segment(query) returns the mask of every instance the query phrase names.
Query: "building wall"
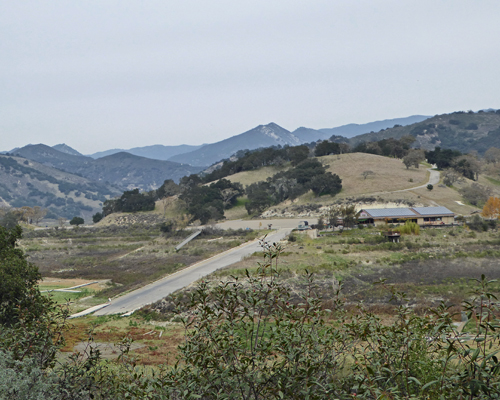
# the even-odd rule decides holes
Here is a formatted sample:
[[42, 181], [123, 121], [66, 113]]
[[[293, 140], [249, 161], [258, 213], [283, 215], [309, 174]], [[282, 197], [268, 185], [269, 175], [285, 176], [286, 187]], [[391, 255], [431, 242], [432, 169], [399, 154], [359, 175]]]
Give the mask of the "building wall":
[[421, 225], [432, 225], [453, 224], [454, 222], [454, 217], [452, 216], [442, 216], [440, 220], [436, 218], [429, 218], [432, 220], [425, 221], [424, 217], [419, 218], [418, 220], [418, 224]]
[[[442, 225], [442, 223], [447, 224], [453, 224], [454, 222], [454, 217], [452, 216], [443, 216], [442, 215], [441, 220], [429, 221], [424, 221], [424, 217], [418, 217], [416, 220], [417, 224], [421, 226], [426, 225]], [[386, 224], [386, 219], [374, 219], [374, 225], [377, 226], [382, 226]], [[398, 223], [400, 224], [404, 224], [404, 220]]]

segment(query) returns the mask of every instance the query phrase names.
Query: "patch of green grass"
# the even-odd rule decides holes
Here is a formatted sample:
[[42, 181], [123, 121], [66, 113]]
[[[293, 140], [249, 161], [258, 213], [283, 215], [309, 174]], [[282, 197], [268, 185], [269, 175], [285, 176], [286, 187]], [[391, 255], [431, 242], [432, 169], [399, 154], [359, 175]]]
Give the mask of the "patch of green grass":
[[486, 176], [485, 178], [493, 184], [499, 186], [500, 186], [500, 180], [499, 180]]
[[75, 289], [80, 291], [80, 293], [61, 292], [55, 291], [45, 292], [41, 294], [51, 297], [55, 303], [59, 304], [63, 304], [77, 300], [94, 294], [94, 292], [87, 289]]
[[234, 206], [232, 207], [240, 207], [245, 206], [245, 204], [249, 202], [249, 200], [246, 196], [244, 197], [238, 197], [236, 201]]

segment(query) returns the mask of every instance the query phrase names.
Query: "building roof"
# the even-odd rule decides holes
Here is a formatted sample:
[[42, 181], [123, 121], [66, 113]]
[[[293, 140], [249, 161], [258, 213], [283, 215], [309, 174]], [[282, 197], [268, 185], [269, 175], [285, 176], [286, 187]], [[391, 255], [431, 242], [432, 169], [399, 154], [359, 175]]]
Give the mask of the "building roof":
[[364, 211], [374, 218], [380, 218], [409, 217], [417, 217], [417, 214], [409, 208], [386, 208], [382, 209], [378, 208], [379, 209], [365, 209], [361, 210]]
[[451, 211], [445, 207], [441, 206], [435, 207], [423, 207], [401, 208], [388, 208], [366, 209], [360, 210], [368, 215], [372, 218], [376, 219], [385, 218], [402, 218], [406, 217], [415, 218], [425, 216], [454, 216], [455, 214]]
[[422, 216], [439, 215], [454, 215], [454, 213], [445, 207], [443, 206], [439, 206], [437, 207], [413, 207], [412, 209]]

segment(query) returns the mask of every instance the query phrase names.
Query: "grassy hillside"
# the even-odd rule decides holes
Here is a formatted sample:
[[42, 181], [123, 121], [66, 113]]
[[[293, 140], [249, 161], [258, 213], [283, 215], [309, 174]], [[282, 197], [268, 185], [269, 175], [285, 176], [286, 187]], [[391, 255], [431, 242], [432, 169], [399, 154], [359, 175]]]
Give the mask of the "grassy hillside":
[[[363, 195], [372, 193], [399, 190], [414, 187], [426, 183], [428, 179], [428, 173], [424, 167], [406, 169], [401, 160], [375, 155], [363, 153], [351, 153], [348, 154], [319, 157], [319, 159], [325, 166], [329, 164], [328, 171], [339, 175], [342, 180], [342, 191], [339, 196], [344, 197]], [[370, 175], [365, 178], [361, 175], [365, 171], [371, 171], [375, 174]]]
[[364, 141], [375, 141], [390, 138], [400, 138], [406, 135], [413, 135], [416, 139], [414, 146], [428, 149], [432, 149], [438, 146], [445, 148], [455, 149], [465, 153], [476, 150], [480, 153], [484, 153], [489, 147], [500, 147], [500, 111], [494, 112], [458, 112], [447, 114], [437, 115], [421, 122], [406, 126], [397, 126], [376, 132], [360, 135], [350, 139], [350, 143], [353, 147]]
[[268, 167], [264, 167], [257, 170], [249, 171], [245, 171], [237, 173], [226, 178], [227, 179], [234, 183], [234, 182], [242, 184], [244, 187], [256, 182], [265, 180], [269, 177], [273, 176], [277, 173], [288, 169], [288, 167], [279, 167], [272, 166]]
[[67, 218], [71, 218], [75, 216], [81, 216], [87, 219], [95, 212], [100, 211], [102, 204], [108, 197], [118, 195], [119, 190], [110, 185], [94, 182], [80, 176], [66, 172], [23, 158], [0, 155], [0, 204], [13, 207], [38, 206], [49, 209], [53, 217], [61, 216]]
[[[291, 211], [290, 206], [294, 207], [324, 205], [339, 202], [359, 201], [356, 199], [371, 198], [373, 201], [365, 206], [376, 207], [395, 206], [402, 203], [409, 203], [430, 206], [440, 205], [445, 206], [456, 213], [466, 215], [479, 210], [478, 207], [468, 204], [459, 192], [462, 187], [469, 186], [475, 182], [465, 179], [452, 187], [448, 187], [440, 183], [431, 191], [426, 188], [410, 189], [426, 184], [429, 177], [429, 173], [423, 164], [417, 169], [413, 168], [407, 169], [401, 160], [364, 153], [349, 153], [349, 154], [325, 156], [318, 158], [324, 165], [328, 165], [328, 171], [339, 175], [342, 180], [343, 189], [336, 197], [326, 196], [316, 197], [310, 192], [292, 202], [288, 201], [270, 208], [279, 214], [284, 210]], [[274, 171], [274, 167], [268, 167], [257, 170], [236, 174], [226, 178], [247, 185], [271, 176]], [[491, 165], [479, 177], [478, 183], [488, 188], [492, 195], [500, 195], [500, 181], [496, 179], [498, 175], [498, 170]], [[244, 206], [227, 213], [227, 218], [241, 218], [245, 216]], [[374, 172], [365, 179], [362, 174], [365, 170]], [[406, 191], [399, 190], [411, 189]]]

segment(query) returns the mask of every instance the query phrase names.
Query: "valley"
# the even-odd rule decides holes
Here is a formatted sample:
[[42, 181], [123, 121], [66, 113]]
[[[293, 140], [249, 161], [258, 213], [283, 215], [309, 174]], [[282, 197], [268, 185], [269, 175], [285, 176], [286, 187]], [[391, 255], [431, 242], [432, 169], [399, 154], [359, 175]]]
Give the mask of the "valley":
[[[99, 349], [100, 362], [122, 363], [124, 355], [142, 368], [152, 367], [154, 371], [175, 366], [176, 357], [186, 357], [186, 343], [204, 343], [203, 328], [215, 334], [219, 326], [224, 337], [227, 321], [241, 322], [256, 303], [234, 304], [272, 292], [278, 308], [264, 318], [265, 337], [273, 337], [272, 325], [285, 330], [277, 316], [285, 309], [290, 320], [310, 309], [322, 314], [321, 328], [348, 335], [350, 325], [358, 332], [368, 320], [384, 329], [398, 329], [401, 314], [412, 315], [408, 321], [425, 321], [435, 327], [429, 309], [446, 320], [447, 334], [460, 335], [462, 329], [480, 336], [482, 329], [473, 327], [473, 318], [462, 322], [467, 302], [476, 302], [472, 296], [473, 279], [491, 279], [488, 289], [492, 296], [500, 295], [498, 262], [500, 243], [497, 220], [479, 216], [487, 200], [500, 196], [500, 169], [492, 149], [488, 157], [449, 152], [438, 163], [448, 162], [448, 167], [438, 168], [425, 160], [442, 154], [431, 150], [426, 153], [410, 146], [409, 136], [418, 147], [420, 143], [414, 127], [413, 134], [366, 143], [358, 150], [328, 142], [333, 154], [319, 153], [320, 142], [314, 144], [239, 151], [228, 160], [219, 160], [208, 170], [185, 169], [186, 175], [173, 179], [155, 167], [157, 161], [139, 161], [137, 156], [119, 152], [90, 162], [83, 177], [80, 161], [89, 162], [85, 156], [67, 153], [59, 164], [57, 150], [44, 150], [42, 155], [35, 153], [0, 156], [4, 204], [46, 204], [53, 216], [77, 214], [77, 209], [67, 207], [81, 198], [87, 220], [99, 216], [95, 223], [69, 227], [63, 223], [41, 228], [21, 219], [25, 231], [18, 245], [30, 262], [37, 266], [43, 279], [38, 285], [43, 295], [64, 306], [72, 317], [65, 334], [66, 342], [58, 354], [60, 360], [70, 359], [74, 350], [91, 358], [93, 349]], [[413, 207], [444, 206], [456, 215], [454, 225], [419, 226], [403, 219], [372, 226], [359, 217], [360, 209]], [[365, 342], [351, 336], [348, 340], [346, 369]], [[101, 181], [99, 169], [121, 185], [92, 183]], [[151, 179], [135, 190], [128, 190], [147, 175]], [[199, 235], [179, 249], [179, 244], [196, 231]], [[58, 209], [50, 203], [52, 197], [62, 199]], [[63, 165], [77, 173], [62, 172]], [[248, 323], [260, 318], [252, 314]], [[220, 317], [228, 311], [233, 318]], [[404, 162], [410, 154], [415, 161]], [[119, 159], [108, 164], [109, 157]], [[168, 176], [160, 186], [161, 176]], [[238, 336], [242, 326], [232, 334]], [[395, 235], [398, 242], [388, 240]]]

